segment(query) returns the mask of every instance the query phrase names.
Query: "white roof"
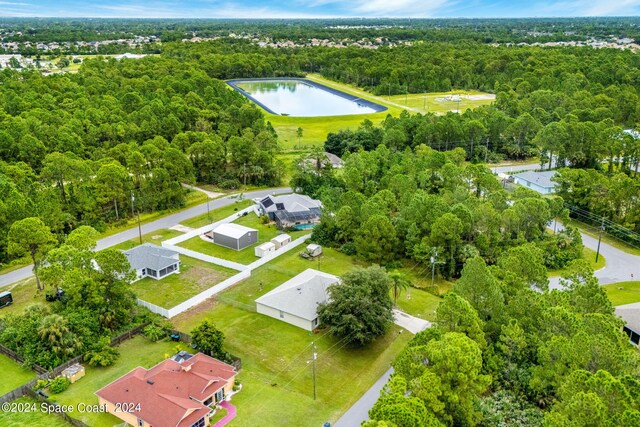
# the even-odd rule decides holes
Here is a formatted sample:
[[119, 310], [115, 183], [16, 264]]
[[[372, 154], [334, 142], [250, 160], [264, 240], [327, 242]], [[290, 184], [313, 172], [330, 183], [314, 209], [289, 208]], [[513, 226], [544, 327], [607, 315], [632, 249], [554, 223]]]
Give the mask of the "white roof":
[[213, 229], [213, 233], [215, 233], [230, 237], [237, 239], [241, 238], [246, 234], [250, 232], [257, 232], [257, 230], [244, 226], [238, 224], [230, 223], [226, 223], [220, 225]]
[[287, 234], [281, 234], [271, 239], [272, 242], [275, 241], [279, 243], [281, 243], [291, 239], [291, 236]]
[[615, 307], [615, 314], [620, 317], [625, 321], [626, 325], [636, 333], [640, 332], [640, 303], [632, 303]]
[[307, 246], [307, 250], [313, 251], [314, 250], [320, 247], [320, 245], [316, 244], [310, 244]]
[[340, 281], [339, 277], [312, 269], [308, 269], [255, 300], [255, 302], [296, 316], [311, 321], [317, 318], [317, 308], [319, 304], [327, 302], [328, 298], [328, 287]]
[[258, 246], [257, 248], [263, 250], [268, 250], [272, 248], [275, 248], [275, 244], [271, 242], [267, 242]]

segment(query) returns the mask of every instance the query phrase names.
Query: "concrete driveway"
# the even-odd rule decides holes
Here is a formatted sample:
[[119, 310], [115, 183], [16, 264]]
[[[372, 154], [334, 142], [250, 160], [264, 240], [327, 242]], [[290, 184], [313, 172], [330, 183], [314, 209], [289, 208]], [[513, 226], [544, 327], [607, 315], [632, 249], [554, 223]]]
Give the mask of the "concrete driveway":
[[397, 309], [393, 309], [395, 324], [405, 329], [413, 334], [415, 334], [427, 328], [431, 327], [431, 322], [419, 318], [408, 314]]

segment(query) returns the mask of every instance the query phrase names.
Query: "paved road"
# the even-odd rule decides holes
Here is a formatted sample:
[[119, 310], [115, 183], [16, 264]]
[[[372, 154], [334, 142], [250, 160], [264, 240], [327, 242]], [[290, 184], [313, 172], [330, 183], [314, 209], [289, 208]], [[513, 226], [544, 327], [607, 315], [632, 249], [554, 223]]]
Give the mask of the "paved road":
[[[606, 260], [606, 266], [594, 273], [602, 285], [625, 281], [636, 280], [640, 280], [640, 257], [625, 252], [601, 241], [600, 250], [600, 254], [604, 256]], [[598, 243], [598, 239], [582, 233], [581, 234], [584, 246], [595, 251], [597, 250]], [[550, 289], [560, 289], [559, 277], [550, 278]], [[562, 228], [561, 224], [558, 224], [558, 229]]]
[[368, 412], [380, 396], [380, 392], [393, 372], [393, 368], [389, 368], [365, 394], [348, 410], [343, 415], [334, 425], [334, 427], [359, 427], [363, 421], [369, 420]]
[[[166, 216], [152, 222], [142, 225], [142, 234], [145, 234], [162, 229], [167, 229], [183, 221], [202, 214], [207, 213], [207, 202], [206, 203]], [[124, 231], [105, 238], [98, 241], [96, 250], [101, 250], [138, 237], [138, 228], [136, 227]], [[5, 274], [0, 275], [0, 288], [32, 276], [32, 272], [33, 264]], [[274, 188], [244, 193], [244, 197], [248, 199], [263, 197], [270, 194], [279, 194], [291, 192], [291, 188]], [[230, 205], [236, 201], [235, 196], [228, 196], [209, 201], [209, 208], [211, 210]]]

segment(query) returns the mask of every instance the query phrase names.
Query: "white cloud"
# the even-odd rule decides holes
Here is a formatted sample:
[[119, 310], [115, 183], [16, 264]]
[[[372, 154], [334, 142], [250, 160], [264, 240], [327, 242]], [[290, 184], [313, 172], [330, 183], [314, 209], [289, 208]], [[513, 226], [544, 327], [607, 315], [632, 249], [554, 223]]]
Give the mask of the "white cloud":
[[534, 5], [535, 10], [528, 10], [536, 16], [619, 16], [637, 15], [640, 7], [640, 0], [593, 0], [587, 1], [575, 0], [561, 1], [539, 4]]

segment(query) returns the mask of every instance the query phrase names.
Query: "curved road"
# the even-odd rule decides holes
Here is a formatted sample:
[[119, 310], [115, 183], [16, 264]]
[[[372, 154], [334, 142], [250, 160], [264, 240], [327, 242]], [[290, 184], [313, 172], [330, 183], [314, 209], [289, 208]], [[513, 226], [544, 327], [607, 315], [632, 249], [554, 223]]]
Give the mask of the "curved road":
[[[207, 213], [207, 202], [203, 204], [172, 214], [166, 216], [154, 221], [141, 225], [142, 235], [162, 229], [166, 229], [190, 218]], [[105, 238], [98, 241], [96, 250], [101, 250], [138, 237], [138, 228], [137, 226]], [[8, 285], [28, 278], [33, 275], [33, 265], [31, 265], [0, 275], [0, 288]], [[282, 194], [292, 192], [291, 188], [285, 187], [281, 188], [274, 188], [243, 193], [246, 199], [259, 198], [264, 197], [270, 194]], [[227, 206], [235, 202], [236, 195], [230, 195], [217, 199], [211, 200], [208, 205], [211, 210]]]

